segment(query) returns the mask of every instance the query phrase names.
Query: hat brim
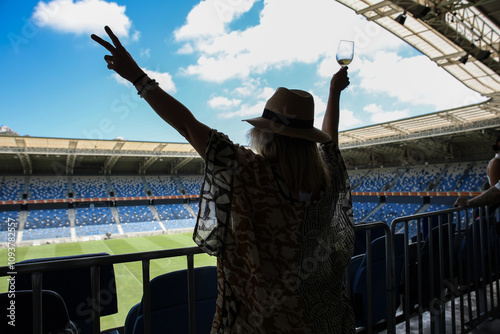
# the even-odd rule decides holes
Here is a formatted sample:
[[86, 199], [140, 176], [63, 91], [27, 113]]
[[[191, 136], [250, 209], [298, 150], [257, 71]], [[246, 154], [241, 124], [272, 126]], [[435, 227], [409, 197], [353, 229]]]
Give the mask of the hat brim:
[[320, 143], [324, 143], [328, 142], [332, 140], [331, 136], [327, 133], [314, 127], [307, 129], [292, 128], [276, 122], [270, 120], [266, 118], [260, 117], [255, 118], [242, 120], [247, 122], [259, 129], [266, 130], [282, 135], [296, 138], [300, 138]]

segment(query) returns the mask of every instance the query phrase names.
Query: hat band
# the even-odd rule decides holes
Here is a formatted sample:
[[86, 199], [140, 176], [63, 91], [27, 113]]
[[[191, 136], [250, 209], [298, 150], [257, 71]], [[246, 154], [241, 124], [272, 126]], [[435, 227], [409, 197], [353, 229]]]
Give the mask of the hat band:
[[309, 129], [313, 127], [314, 121], [315, 120], [302, 120], [290, 118], [287, 117], [276, 113], [268, 109], [264, 109], [262, 116], [264, 118], [286, 126], [289, 127], [301, 129]]

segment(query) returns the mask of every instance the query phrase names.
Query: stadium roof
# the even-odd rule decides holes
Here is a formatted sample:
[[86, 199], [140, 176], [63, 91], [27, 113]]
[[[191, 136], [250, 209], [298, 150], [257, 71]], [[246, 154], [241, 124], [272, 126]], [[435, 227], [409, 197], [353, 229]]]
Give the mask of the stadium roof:
[[349, 165], [357, 165], [363, 161], [368, 161], [371, 166], [381, 165], [387, 163], [417, 163], [425, 161], [450, 161], [460, 159], [479, 160], [487, 158], [491, 151], [487, 149], [494, 140], [500, 129], [500, 0], [336, 0], [359, 14], [381, 26], [414, 47], [467, 86], [489, 99], [483, 103], [365, 127], [341, 132], [339, 142]]
[[[491, 155], [491, 146], [500, 131], [500, 0], [336, 0], [381, 26], [410, 44], [467, 86], [488, 98], [487, 102], [364, 127], [340, 132], [339, 143], [348, 167], [367, 167], [460, 161], [487, 160]], [[0, 173], [9, 174], [54, 173], [58, 174], [99, 173], [200, 173], [204, 164], [190, 144], [176, 143], [142, 142], [122, 140], [104, 140], [22, 137], [14, 135], [0, 136]]]
[[0, 136], [0, 172], [4, 174], [85, 174], [136, 173], [145, 174], [146, 172], [175, 174], [182, 169], [182, 173], [200, 173], [203, 163], [194, 148], [189, 143], [170, 143], [118, 140], [105, 140], [19, 136]]
[[79, 155], [107, 155], [118, 154], [126, 156], [147, 156], [156, 155], [158, 156], [197, 157], [198, 155], [192, 146], [186, 143], [168, 143], [119, 140], [72, 139], [22, 136], [0, 136], [0, 148], [2, 153], [12, 153], [23, 152], [33, 154], [65, 154], [73, 152]]
[[468, 132], [489, 129], [493, 129], [500, 128], [500, 102], [491, 99], [483, 103], [428, 114], [359, 128], [340, 132], [339, 137], [339, 146], [344, 149], [367, 146], [384, 143], [396, 142], [453, 134], [460, 132]]
[[500, 97], [500, 65], [499, 61], [500, 41], [500, 1], [495, 0], [365, 0], [337, 0], [357, 13], [378, 24], [417, 49], [470, 88], [488, 97]]

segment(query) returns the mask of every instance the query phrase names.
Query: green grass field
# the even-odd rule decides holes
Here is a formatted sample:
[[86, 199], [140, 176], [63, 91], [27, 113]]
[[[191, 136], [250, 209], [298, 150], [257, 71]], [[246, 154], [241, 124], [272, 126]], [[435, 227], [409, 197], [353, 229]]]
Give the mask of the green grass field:
[[[90, 241], [75, 243], [51, 244], [16, 248], [16, 262], [28, 259], [74, 255], [104, 252], [111, 254], [123, 254], [157, 250], [190, 247], [195, 246], [192, 237], [192, 233], [184, 233], [180, 234], [174, 234], [95, 241]], [[107, 329], [123, 326], [127, 314], [131, 307], [140, 301], [142, 294], [142, 269], [140, 262], [117, 264], [113, 267], [115, 271], [118, 299], [118, 314], [101, 317], [101, 329]], [[187, 261], [185, 257], [155, 260], [151, 262], [151, 279], [161, 274], [187, 268]], [[216, 259], [205, 254], [199, 254], [194, 257], [194, 266], [216, 265]], [[7, 249], [0, 248], [0, 266], [7, 266]], [[5, 279], [0, 285], [0, 292], [7, 292], [7, 284]]]

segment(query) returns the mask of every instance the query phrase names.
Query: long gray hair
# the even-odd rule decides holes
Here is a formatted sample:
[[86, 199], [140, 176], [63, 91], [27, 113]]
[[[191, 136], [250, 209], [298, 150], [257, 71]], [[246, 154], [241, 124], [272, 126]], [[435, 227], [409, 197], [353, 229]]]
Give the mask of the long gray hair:
[[286, 184], [291, 192], [308, 192], [313, 193], [322, 189], [326, 188], [329, 182], [329, 174], [321, 158], [317, 143], [308, 140], [281, 135], [254, 127], [248, 133], [248, 137], [250, 141], [250, 146], [271, 163], [277, 165], [278, 169]]

